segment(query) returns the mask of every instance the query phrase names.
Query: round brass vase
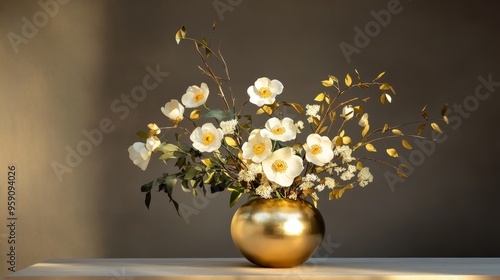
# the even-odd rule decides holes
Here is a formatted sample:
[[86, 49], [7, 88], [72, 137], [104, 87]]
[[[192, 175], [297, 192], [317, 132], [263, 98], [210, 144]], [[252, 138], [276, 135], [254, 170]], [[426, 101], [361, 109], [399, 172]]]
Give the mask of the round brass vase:
[[231, 225], [231, 235], [234, 243], [244, 257], [254, 264], [265, 267], [274, 267], [278, 268], [293, 267], [302, 264], [314, 254], [320, 245], [325, 235], [325, 225], [321, 213], [308, 201], [274, 198], [272, 199], [253, 199], [242, 205], [234, 214]]

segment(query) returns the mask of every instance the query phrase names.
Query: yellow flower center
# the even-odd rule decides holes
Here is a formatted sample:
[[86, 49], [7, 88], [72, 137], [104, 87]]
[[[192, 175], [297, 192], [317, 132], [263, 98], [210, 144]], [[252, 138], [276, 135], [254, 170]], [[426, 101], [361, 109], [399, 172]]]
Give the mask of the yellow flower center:
[[274, 172], [278, 172], [282, 173], [286, 171], [288, 166], [287, 165], [283, 160], [277, 160], [272, 164], [272, 168]]
[[322, 147], [319, 145], [315, 144], [311, 146], [311, 152], [314, 156], [315, 155], [322, 153]]
[[196, 93], [193, 98], [196, 103], [197, 103], [204, 98], [204, 93], [202, 92], [198, 92], [200, 93]]
[[258, 155], [262, 154], [265, 150], [265, 145], [261, 144], [263, 143], [258, 143], [253, 146], [253, 152], [257, 155]]
[[285, 127], [282, 126], [282, 125], [279, 125], [275, 126], [272, 130], [272, 132], [276, 135], [281, 135], [285, 133], [286, 131]]
[[208, 145], [210, 144], [214, 141], [215, 137], [211, 132], [207, 132], [203, 134], [202, 141], [204, 145]]
[[258, 92], [261, 97], [263, 98], [267, 98], [271, 96], [271, 92], [269, 88], [265, 87], [261, 88], [260, 88]]

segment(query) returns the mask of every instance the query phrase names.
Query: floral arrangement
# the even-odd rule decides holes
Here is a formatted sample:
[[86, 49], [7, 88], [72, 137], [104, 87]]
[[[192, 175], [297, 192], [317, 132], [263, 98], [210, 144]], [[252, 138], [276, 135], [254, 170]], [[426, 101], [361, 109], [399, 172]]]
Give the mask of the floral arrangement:
[[[166, 173], [141, 187], [146, 196], [145, 204], [149, 208], [153, 187], [165, 192], [178, 210], [178, 204], [173, 198], [174, 189], [178, 186], [184, 191], [197, 195], [200, 190], [205, 194], [209, 185], [211, 192], [230, 191], [230, 207], [244, 194], [264, 198], [311, 199], [316, 206], [319, 199], [318, 192], [328, 192], [329, 200], [341, 198], [345, 191], [356, 186], [365, 187], [374, 180], [365, 162], [374, 161], [395, 169], [399, 176], [406, 177], [404, 164], [395, 165], [373, 158], [355, 156], [360, 148], [375, 153], [379, 141], [399, 137], [403, 148], [412, 150], [408, 138], [432, 139], [421, 135], [428, 123], [436, 131], [441, 132], [440, 127], [430, 119], [424, 108], [421, 112], [422, 121], [396, 125], [385, 124], [378, 128], [371, 128], [369, 121], [369, 114], [363, 111], [363, 103], [368, 102], [370, 97], [345, 97], [347, 92], [355, 88], [367, 90], [374, 88], [379, 91], [377, 97], [382, 105], [391, 103], [396, 90], [386, 82], [381, 82], [384, 72], [369, 81], [362, 81], [359, 72], [355, 70], [357, 82], [348, 74], [341, 80], [332, 75], [321, 82], [326, 90], [311, 97], [311, 104], [305, 104], [305, 108], [297, 103], [277, 100], [284, 94], [284, 85], [278, 80], [265, 77], [258, 78], [247, 90], [249, 99], [237, 108], [231, 89], [231, 81], [228, 68], [220, 50], [213, 50], [206, 39], [198, 40], [186, 36], [186, 30], [183, 26], [175, 35], [178, 45], [182, 40], [194, 42], [194, 46], [203, 63], [199, 69], [215, 83], [216, 97], [206, 83], [189, 86], [179, 101], [172, 98], [160, 110], [171, 122], [170, 126], [161, 127], [150, 122], [148, 132], [141, 131], [137, 133], [143, 141], [134, 143], [128, 150], [130, 158], [135, 165], [145, 171], [153, 154], [160, 154], [159, 159], [169, 166], [175, 167], [178, 171], [174, 173]], [[282, 110], [287, 105], [304, 117], [296, 120], [283, 116]], [[209, 108], [206, 103], [209, 98], [220, 98], [224, 108]], [[400, 129], [409, 124], [419, 125], [415, 134], [404, 134]], [[343, 127], [349, 122], [357, 122], [358, 131], [348, 133]], [[241, 113], [249, 102], [257, 108], [255, 115]], [[224, 77], [217, 75], [209, 62], [220, 64], [224, 72]], [[386, 152], [388, 157], [399, 157], [396, 148], [387, 148]], [[256, 123], [253, 117], [264, 114], [269, 116], [264, 123]], [[447, 105], [440, 110], [444, 121], [448, 122], [446, 115]], [[305, 139], [299, 141], [301, 133]]]

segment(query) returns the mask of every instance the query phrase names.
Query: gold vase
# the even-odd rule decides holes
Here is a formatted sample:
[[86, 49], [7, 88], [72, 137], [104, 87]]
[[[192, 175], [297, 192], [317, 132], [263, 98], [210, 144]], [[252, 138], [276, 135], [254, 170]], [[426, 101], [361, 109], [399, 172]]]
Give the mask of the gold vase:
[[234, 243], [243, 256], [251, 262], [262, 267], [273, 267], [280, 268], [297, 266], [309, 259], [316, 251], [320, 245], [325, 235], [325, 225], [321, 213], [308, 201], [274, 198], [272, 199], [252, 199], [241, 206], [234, 214], [231, 225], [231, 235]]

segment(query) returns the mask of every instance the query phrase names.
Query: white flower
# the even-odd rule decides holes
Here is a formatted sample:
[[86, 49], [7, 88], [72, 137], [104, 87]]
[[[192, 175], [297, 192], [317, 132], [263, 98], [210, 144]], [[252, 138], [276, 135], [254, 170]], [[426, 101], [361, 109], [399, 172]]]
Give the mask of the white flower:
[[338, 156], [342, 157], [342, 163], [348, 163], [354, 160], [355, 160], [355, 158], [351, 156], [352, 152], [352, 151], [348, 145], [344, 145], [342, 146], [337, 146], [334, 151], [334, 156]]
[[309, 116], [313, 116], [319, 118], [319, 116], [318, 114], [320, 110], [320, 105], [314, 105], [306, 104], [306, 115]]
[[209, 90], [207, 84], [203, 83], [202, 82], [201, 87], [195, 86], [197, 85], [189, 86], [186, 92], [182, 97], [181, 100], [185, 107], [188, 108], [195, 108], [200, 106], [204, 104], [206, 101], [209, 95]]
[[247, 92], [250, 98], [250, 102], [260, 107], [266, 104], [270, 105], [274, 103], [276, 96], [282, 93], [284, 86], [280, 81], [275, 79], [271, 81], [268, 77], [263, 77], [256, 80], [254, 84], [247, 89]]
[[308, 181], [304, 181], [299, 185], [299, 189], [303, 191], [309, 189], [311, 189], [314, 185], [314, 183]]
[[220, 126], [224, 134], [225, 135], [230, 134], [234, 134], [238, 122], [235, 118], [234, 120], [224, 121], [223, 120], [220, 124]]
[[193, 143], [193, 147], [202, 152], [211, 152], [220, 148], [223, 135], [222, 129], [218, 129], [211, 123], [205, 123], [202, 127], [198, 127], [191, 133], [190, 138]]
[[307, 182], [315, 182], [319, 181], [319, 179], [317, 175], [312, 173], [308, 173], [308, 174], [305, 175], [307, 176], [302, 177], [302, 181]]
[[129, 156], [133, 163], [139, 167], [144, 171], [145, 171], [147, 167], [151, 157], [152, 152], [156, 150], [160, 146], [161, 142], [159, 141], [157, 137], [153, 136], [154, 137], [149, 137], [146, 141], [146, 143], [138, 142], [135, 143], [128, 148]]
[[315, 187], [315, 189], [319, 192], [323, 191], [325, 187], [325, 184], [320, 184]]
[[335, 186], [335, 180], [333, 178], [329, 177], [327, 177], [323, 178], [325, 179], [325, 183], [324, 183], [329, 189], [333, 189]]
[[273, 152], [271, 156], [266, 159], [262, 162], [263, 169], [266, 176], [269, 180], [278, 184], [284, 187], [290, 186], [293, 182], [295, 177], [299, 175], [304, 168], [302, 164], [302, 158], [298, 156], [293, 154], [292, 148], [288, 147], [284, 147]]
[[265, 199], [268, 199], [272, 197], [272, 195], [273, 189], [268, 185], [260, 185], [259, 187], [255, 189], [255, 193]]
[[322, 166], [331, 161], [334, 157], [332, 141], [326, 136], [322, 136], [318, 134], [311, 134], [307, 137], [306, 142], [303, 146], [306, 153], [306, 160], [318, 166]]
[[261, 164], [253, 163], [248, 166], [248, 172], [251, 172], [255, 174], [255, 175], [260, 174], [263, 172], [262, 166]]
[[345, 122], [346, 121], [350, 119], [354, 116], [354, 109], [352, 105], [346, 105], [342, 110], [342, 114], [340, 116], [344, 118]]
[[248, 142], [245, 142], [242, 147], [242, 157], [245, 159], [250, 159], [254, 162], [259, 163], [271, 155], [272, 151], [272, 143], [270, 139], [266, 137], [262, 137], [259, 129], [254, 129], [251, 133], [249, 137]]
[[238, 174], [238, 181], [241, 181], [250, 182], [254, 180], [255, 180], [255, 173], [247, 171], [242, 169]]
[[359, 122], [357, 123], [362, 127], [364, 127], [368, 125], [369, 123], [368, 118], [368, 116], [369, 118], [368, 113], [364, 113]]
[[348, 168], [340, 175], [340, 179], [344, 180], [345, 181], [352, 179], [355, 175], [356, 170], [357, 170], [355, 165], [348, 165]]
[[292, 119], [287, 117], [285, 117], [282, 121], [275, 117], [268, 119], [265, 125], [265, 129], [260, 130], [263, 137], [267, 137], [277, 141], [283, 141], [283, 142], [295, 139], [296, 135], [296, 128]]
[[373, 175], [369, 172], [369, 168], [367, 167], [363, 167], [358, 174], [358, 180], [359, 184], [361, 187], [365, 187], [365, 186], [373, 181]]
[[184, 110], [185, 110], [183, 106], [176, 99], [172, 99], [171, 101], [166, 103], [164, 107], [161, 107], [161, 112], [171, 120], [175, 122], [180, 122], [183, 118]]

